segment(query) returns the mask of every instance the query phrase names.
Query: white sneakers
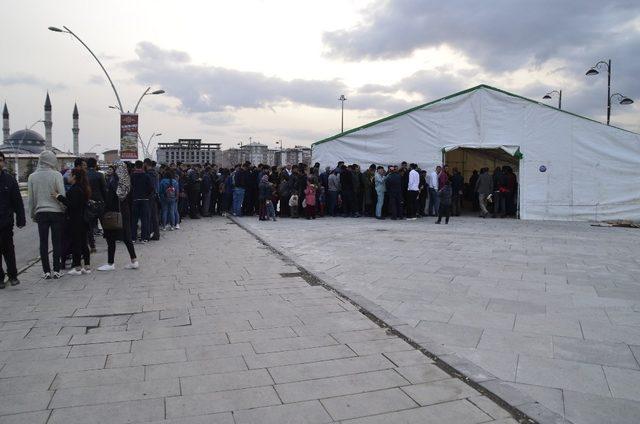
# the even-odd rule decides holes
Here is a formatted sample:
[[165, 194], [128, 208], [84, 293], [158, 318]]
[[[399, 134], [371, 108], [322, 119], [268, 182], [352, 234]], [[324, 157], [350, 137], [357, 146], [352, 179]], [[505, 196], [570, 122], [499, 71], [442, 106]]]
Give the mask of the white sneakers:
[[115, 270], [115, 266], [112, 264], [107, 264], [103, 265], [96, 269], [99, 271], [111, 271]]
[[86, 267], [84, 268], [82, 268], [81, 271], [82, 274], [91, 274], [92, 270], [90, 268]]
[[73, 268], [66, 273], [69, 275], [81, 275], [83, 274], [82, 269], [79, 269]]
[[[114, 264], [107, 264], [100, 266], [97, 271], [113, 271], [116, 269]], [[137, 260], [129, 263], [124, 266], [125, 269], [137, 269], [139, 268], [139, 264]]]
[[176, 224], [175, 228], [176, 230], [180, 230], [180, 225], [178, 224]]
[[127, 269], [137, 269], [139, 268], [139, 264], [137, 260], [136, 261], [128, 263], [124, 268]]

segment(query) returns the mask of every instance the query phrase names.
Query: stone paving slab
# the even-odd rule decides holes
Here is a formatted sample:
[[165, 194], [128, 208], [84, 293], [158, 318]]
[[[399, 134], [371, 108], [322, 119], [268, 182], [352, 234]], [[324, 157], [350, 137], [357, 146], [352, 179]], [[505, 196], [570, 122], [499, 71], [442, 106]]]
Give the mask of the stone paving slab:
[[[581, 393], [603, 406], [610, 402], [611, 420], [616, 423], [616, 403], [626, 402], [619, 415], [621, 422], [632, 417], [640, 421], [631, 402], [639, 402], [635, 388], [640, 356], [640, 258], [637, 254], [638, 232], [633, 229], [591, 227], [588, 223], [487, 220], [465, 217], [452, 220], [449, 226], [434, 226], [430, 220], [389, 222], [366, 219], [320, 219], [313, 221], [283, 219], [275, 223], [265, 223], [249, 218], [235, 219], [238, 223], [277, 251], [432, 353], [452, 360], [476, 382], [486, 381], [514, 405], [530, 411], [538, 420], [552, 422], [568, 419], [569, 409], [575, 423], [591, 422], [585, 402], [575, 401], [570, 408], [566, 407], [563, 392]], [[517, 395], [518, 389], [540, 387]]]
[[[308, 283], [297, 267], [273, 252], [228, 219], [215, 219], [183, 222], [183, 230], [163, 234], [160, 242], [136, 246], [142, 267], [137, 270], [124, 270], [126, 250], [118, 243], [116, 271], [43, 281], [36, 265], [21, 275], [22, 284], [0, 292], [0, 423], [106, 423], [206, 424], [216, 423], [329, 423], [354, 419], [375, 422], [398, 422], [428, 417], [424, 422], [495, 423], [512, 413], [449, 374], [412, 345], [364, 315], [357, 307], [324, 287]], [[92, 262], [99, 265], [107, 253], [101, 240]], [[441, 403], [427, 407], [419, 406], [436, 401]]]

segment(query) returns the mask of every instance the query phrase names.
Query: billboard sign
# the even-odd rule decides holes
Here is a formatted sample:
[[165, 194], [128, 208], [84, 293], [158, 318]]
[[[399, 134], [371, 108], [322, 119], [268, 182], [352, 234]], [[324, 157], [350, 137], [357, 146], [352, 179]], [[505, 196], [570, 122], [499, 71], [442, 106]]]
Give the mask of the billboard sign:
[[120, 158], [124, 160], [129, 159], [138, 159], [138, 114], [121, 114], [121, 131]]

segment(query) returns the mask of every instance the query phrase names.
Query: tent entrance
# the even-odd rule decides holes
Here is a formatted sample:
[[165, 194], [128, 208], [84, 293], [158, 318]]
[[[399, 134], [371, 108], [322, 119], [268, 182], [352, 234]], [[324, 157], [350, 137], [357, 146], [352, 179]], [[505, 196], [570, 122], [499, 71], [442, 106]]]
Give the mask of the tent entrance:
[[[474, 194], [474, 187], [471, 187], [470, 181], [473, 182], [473, 175], [475, 170], [479, 174], [481, 169], [485, 167], [489, 169], [489, 173], [493, 175], [495, 168], [507, 166], [511, 167], [519, 182], [519, 163], [522, 156], [517, 146], [500, 146], [482, 147], [448, 146], [443, 149], [443, 162], [449, 166], [450, 174], [456, 168], [460, 171], [464, 178], [464, 183], [462, 207], [462, 214], [467, 215], [477, 215], [479, 211], [478, 195]], [[516, 184], [516, 192], [514, 193], [511, 210], [512, 216], [519, 217], [519, 191]]]

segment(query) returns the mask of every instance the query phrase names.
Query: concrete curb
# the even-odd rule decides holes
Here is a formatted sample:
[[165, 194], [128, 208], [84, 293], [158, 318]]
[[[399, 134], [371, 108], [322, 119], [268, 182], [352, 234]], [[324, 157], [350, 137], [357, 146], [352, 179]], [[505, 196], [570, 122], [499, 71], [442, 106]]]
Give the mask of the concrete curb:
[[364, 314], [382, 327], [386, 328], [422, 352], [431, 359], [443, 370], [454, 377], [460, 378], [512, 414], [515, 419], [522, 423], [559, 424], [572, 424], [572, 422], [545, 407], [534, 399], [500, 379], [468, 360], [457, 355], [445, 347], [427, 338], [422, 334], [378, 305], [361, 295], [354, 292], [324, 272], [312, 272], [313, 263], [303, 259], [294, 259], [287, 249], [281, 245], [269, 242], [259, 231], [249, 227], [236, 217], [228, 216], [230, 220], [250, 234], [287, 262], [295, 266], [305, 275], [311, 276], [315, 283], [323, 286], [348, 301], [355, 306]]

